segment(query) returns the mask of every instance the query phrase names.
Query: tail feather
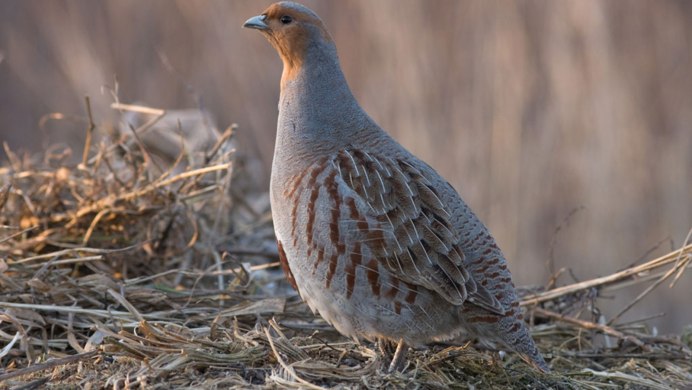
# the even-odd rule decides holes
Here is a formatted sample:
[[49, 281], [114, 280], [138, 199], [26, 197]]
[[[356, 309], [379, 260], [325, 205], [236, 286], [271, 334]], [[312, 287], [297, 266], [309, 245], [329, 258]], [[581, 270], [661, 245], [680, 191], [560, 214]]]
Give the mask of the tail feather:
[[466, 307], [466, 327], [470, 334], [480, 338], [481, 341], [488, 343], [506, 347], [509, 350], [517, 353], [530, 365], [543, 372], [550, 372], [550, 368], [542, 356], [530, 334], [529, 330], [524, 320], [517, 303], [514, 303], [504, 316], [489, 316], [487, 311], [479, 307]]

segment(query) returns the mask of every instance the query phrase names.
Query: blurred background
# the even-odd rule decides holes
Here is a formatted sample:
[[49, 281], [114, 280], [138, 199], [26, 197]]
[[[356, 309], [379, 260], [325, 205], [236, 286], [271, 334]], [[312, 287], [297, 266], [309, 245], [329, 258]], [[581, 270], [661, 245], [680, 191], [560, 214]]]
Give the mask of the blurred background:
[[[607, 274], [680, 247], [692, 223], [692, 1], [562, 1], [350, 0], [324, 2], [304, 1], [322, 16], [337, 44], [345, 74], [357, 98], [374, 119], [403, 144], [446, 176], [493, 232], [507, 256], [517, 285], [544, 285], [553, 271], [569, 267], [559, 283], [569, 283]], [[1, 0], [0, 5], [0, 140], [16, 151], [37, 153], [58, 142], [73, 146], [75, 162], [80, 158], [85, 126], [84, 96], [90, 96], [95, 118], [101, 129], [118, 128], [121, 117], [109, 105], [115, 100], [166, 109], [199, 108], [214, 118], [221, 130], [236, 122], [238, 150], [250, 159], [255, 187], [266, 190], [274, 140], [281, 62], [259, 33], [240, 28], [246, 18], [261, 13], [270, 1], [154, 0], [69, 1]], [[666, 312], [666, 317], [649, 321], [663, 332], [679, 332], [683, 325], [692, 323], [692, 277], [686, 275], [672, 291], [665, 283], [623, 318], [625, 322]], [[643, 285], [602, 302], [606, 316], [614, 314], [642, 290]], [[48, 113], [62, 113], [62, 119], [45, 120]]]

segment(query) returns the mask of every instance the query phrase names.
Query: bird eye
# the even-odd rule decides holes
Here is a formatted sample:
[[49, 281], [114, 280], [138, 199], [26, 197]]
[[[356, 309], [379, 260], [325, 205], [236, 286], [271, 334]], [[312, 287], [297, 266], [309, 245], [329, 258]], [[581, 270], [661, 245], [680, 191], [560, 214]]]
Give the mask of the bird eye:
[[280, 18], [280, 22], [283, 24], [288, 24], [292, 22], [292, 17], [288, 15], [285, 15]]

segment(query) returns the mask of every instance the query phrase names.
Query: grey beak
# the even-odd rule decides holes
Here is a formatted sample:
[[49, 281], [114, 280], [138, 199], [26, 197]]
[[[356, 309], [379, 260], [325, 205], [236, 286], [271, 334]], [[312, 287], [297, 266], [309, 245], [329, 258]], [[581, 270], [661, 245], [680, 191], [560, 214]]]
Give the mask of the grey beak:
[[248, 28], [262, 30], [268, 30], [269, 28], [267, 24], [263, 21], [266, 19], [266, 15], [259, 15], [249, 18], [243, 25], [243, 27]]

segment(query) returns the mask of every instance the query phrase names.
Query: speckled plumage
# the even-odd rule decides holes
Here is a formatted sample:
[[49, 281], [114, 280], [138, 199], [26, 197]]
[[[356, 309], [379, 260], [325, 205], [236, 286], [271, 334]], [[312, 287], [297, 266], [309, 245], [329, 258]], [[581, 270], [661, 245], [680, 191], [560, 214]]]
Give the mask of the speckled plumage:
[[261, 30], [278, 52], [284, 63], [279, 108], [278, 129], [271, 179], [271, 205], [280, 254], [288, 275], [308, 305], [343, 334], [351, 337], [400, 341], [413, 346], [451, 339], [462, 333], [469, 333], [482, 339], [499, 343], [515, 351], [542, 370], [548, 370], [524, 323], [505, 258], [488, 231], [448, 182], [430, 167], [406, 150], [379, 127], [360, 107], [349, 89], [340, 67], [334, 44], [318, 16], [301, 4], [282, 2], [270, 6], [262, 15], [249, 19], [245, 26]]

